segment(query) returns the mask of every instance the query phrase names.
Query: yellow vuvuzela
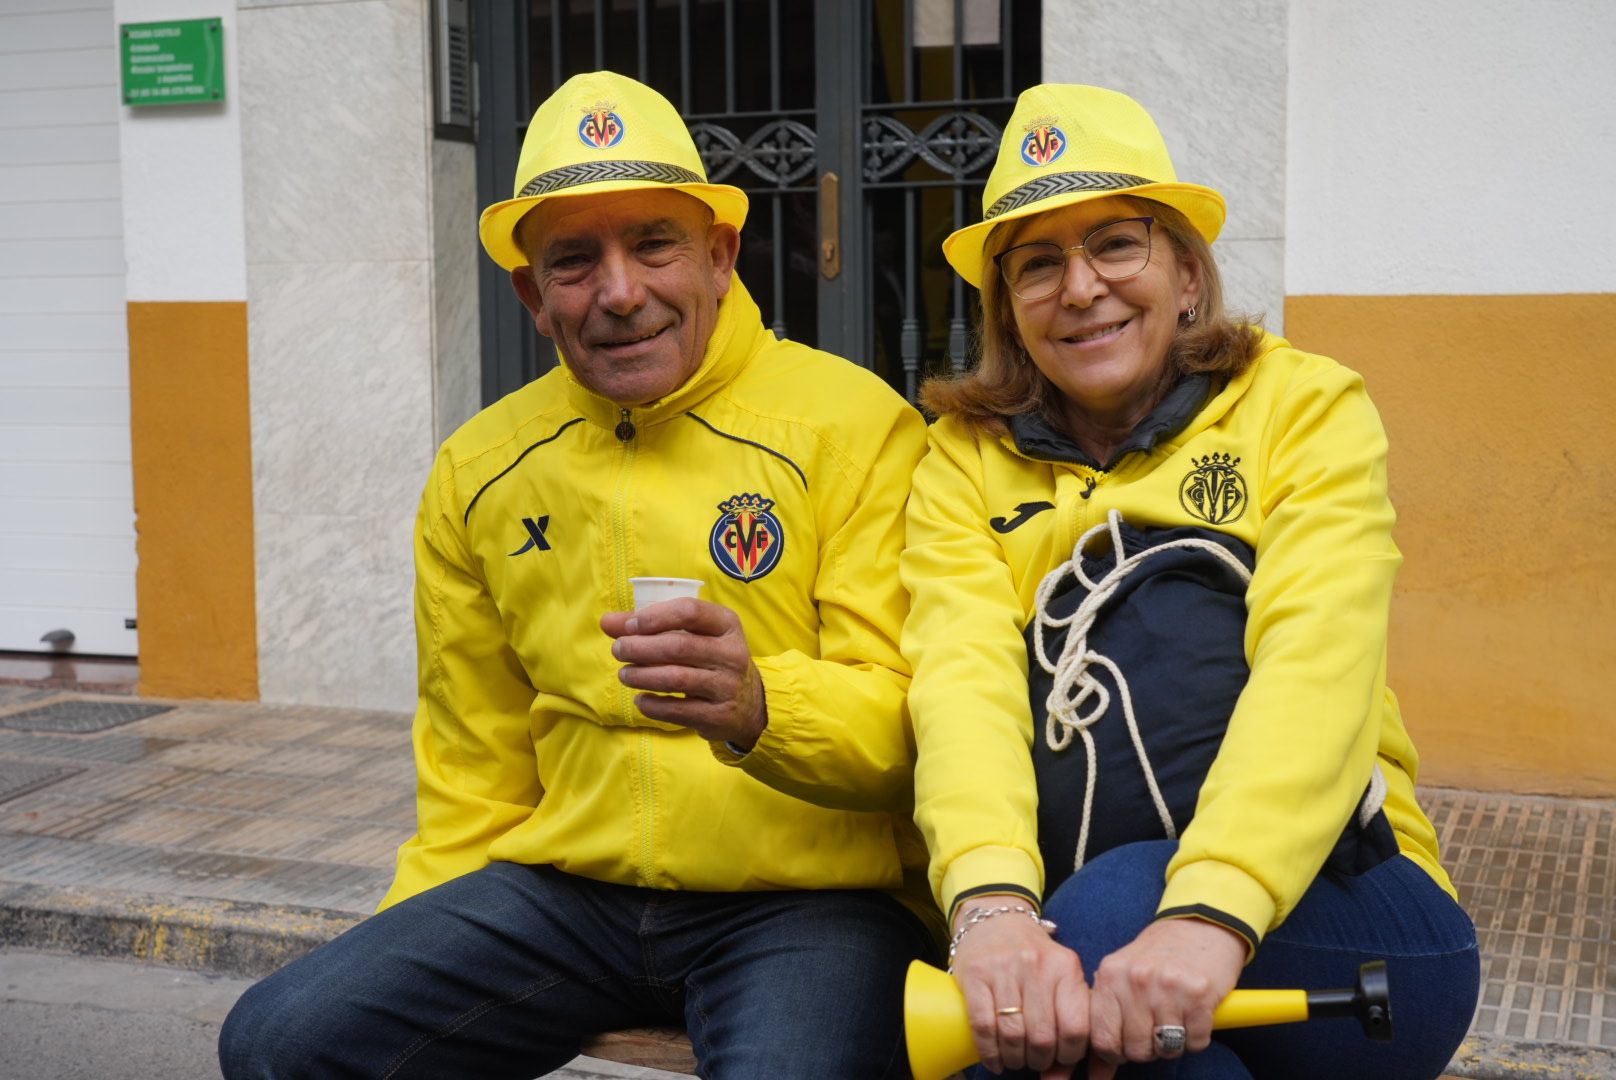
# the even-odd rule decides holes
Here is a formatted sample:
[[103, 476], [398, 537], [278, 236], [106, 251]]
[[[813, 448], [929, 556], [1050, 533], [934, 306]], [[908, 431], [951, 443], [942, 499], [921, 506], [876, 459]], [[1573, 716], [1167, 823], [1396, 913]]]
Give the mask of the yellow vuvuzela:
[[[1326, 1017], [1352, 1017], [1358, 1019], [1370, 1039], [1390, 1042], [1392, 1032], [1386, 966], [1382, 960], [1362, 965], [1356, 988], [1318, 991], [1275, 989], [1234, 990], [1214, 1009], [1213, 1028], [1224, 1029], [1293, 1022]], [[905, 989], [905, 1032], [914, 1080], [940, 1080], [980, 1060], [969, 1025], [964, 994], [952, 977], [938, 968], [916, 961], [909, 966]]]

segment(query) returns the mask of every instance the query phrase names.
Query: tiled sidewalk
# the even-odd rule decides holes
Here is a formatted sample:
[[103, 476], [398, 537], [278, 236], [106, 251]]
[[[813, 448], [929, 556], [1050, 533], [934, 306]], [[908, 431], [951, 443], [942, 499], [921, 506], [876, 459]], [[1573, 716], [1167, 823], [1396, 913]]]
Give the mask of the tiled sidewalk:
[[[413, 781], [407, 718], [396, 713], [187, 702], [161, 713], [88, 734], [36, 730], [43, 721], [27, 719], [42, 704], [98, 700], [82, 694], [9, 693], [0, 686], [0, 800], [11, 777], [25, 780], [28, 769], [55, 769], [59, 776], [25, 794], [0, 802], [0, 880], [323, 908], [362, 914], [371, 911], [391, 878], [394, 851], [414, 826]], [[107, 706], [128, 706], [129, 699], [104, 698]]]
[[[0, 922], [9, 897], [67, 896], [88, 906], [120, 904], [150, 921], [189, 906], [211, 919], [252, 923], [241, 905], [270, 905], [273, 912], [322, 909], [329, 914], [305, 933], [315, 939], [372, 910], [391, 877], [394, 850], [413, 828], [413, 782], [406, 715], [352, 710], [203, 702], [166, 702], [0, 685]], [[1512, 1076], [1511, 1060], [1536, 1074], [1570, 1077], [1616, 1076], [1616, 804], [1434, 789], [1422, 795], [1436, 822], [1447, 861], [1482, 937], [1485, 985], [1471, 1041], [1454, 1065], [1459, 1076]], [[103, 715], [71, 711], [75, 702], [109, 705]], [[129, 706], [164, 710], [127, 720]], [[66, 716], [37, 713], [50, 705], [70, 705]]]

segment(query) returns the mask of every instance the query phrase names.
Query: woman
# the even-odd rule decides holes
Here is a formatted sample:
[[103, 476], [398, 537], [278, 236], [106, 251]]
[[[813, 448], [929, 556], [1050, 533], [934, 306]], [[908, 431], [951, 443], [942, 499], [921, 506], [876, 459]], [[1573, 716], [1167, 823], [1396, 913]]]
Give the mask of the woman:
[[[939, 417], [910, 499], [903, 575], [914, 604], [904, 634], [918, 747], [917, 816], [932, 850], [932, 885], [954, 928], [953, 971], [964, 989], [984, 1066], [1064, 1077], [1086, 1054], [1089, 1075], [1148, 1075], [1210, 1077], [1436, 1077], [1466, 1033], [1480, 978], [1474, 930], [1439, 863], [1435, 832], [1413, 797], [1417, 759], [1384, 676], [1388, 609], [1399, 555], [1391, 540], [1383, 429], [1357, 374], [1226, 315], [1210, 246], [1224, 221], [1224, 199], [1210, 188], [1179, 182], [1154, 122], [1131, 98], [1094, 87], [1044, 85], [1021, 94], [984, 195], [984, 220], [947, 238], [945, 256], [982, 295], [981, 358], [970, 375], [926, 385], [922, 400]], [[1212, 1008], [1234, 986], [1351, 986], [1363, 961], [1387, 960], [1396, 1039], [1372, 1044], [1350, 1020], [1212, 1033]]]

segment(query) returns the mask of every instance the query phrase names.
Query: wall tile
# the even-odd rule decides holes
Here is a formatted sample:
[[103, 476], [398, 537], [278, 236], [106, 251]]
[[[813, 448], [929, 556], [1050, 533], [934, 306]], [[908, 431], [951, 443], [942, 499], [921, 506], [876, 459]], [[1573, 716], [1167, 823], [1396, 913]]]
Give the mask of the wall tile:
[[264, 701], [411, 710], [415, 702], [414, 643], [411, 592], [411, 521], [396, 515], [258, 513], [256, 520], [259, 617], [259, 684]]
[[248, 263], [425, 258], [428, 244], [426, 25], [421, 0], [364, 0], [357, 2], [250, 8], [239, 13], [239, 33], [247, 253]]
[[414, 513], [432, 454], [428, 262], [290, 265], [248, 267], [260, 692], [265, 701], [392, 708], [409, 707], [413, 690], [410, 539]]
[[[259, 513], [379, 514], [410, 521], [432, 456], [429, 263], [417, 262], [249, 266], [249, 335], [255, 505]], [[260, 602], [276, 603], [272, 593]]]
[[1284, 217], [1287, 69], [1286, 0], [1237, 0], [1216, 4], [1192, 4], [1174, 0], [1145, 0], [1125, 5], [1076, 0], [1045, 5], [1043, 78], [1047, 81], [1084, 83], [1116, 89], [1135, 98], [1153, 115], [1163, 132], [1180, 178], [1218, 188], [1229, 202], [1229, 219], [1223, 235], [1232, 239], [1269, 239], [1283, 236]]
[[1220, 240], [1213, 247], [1224, 284], [1226, 303], [1231, 312], [1261, 318], [1262, 325], [1277, 334], [1283, 334], [1284, 318], [1284, 242], [1280, 240]]
[[410, 539], [414, 514], [434, 446], [434, 333], [459, 339], [468, 316], [457, 305], [435, 306], [425, 0], [266, 3], [242, 0], [238, 21], [244, 168], [260, 688], [264, 700], [407, 709], [414, 698]]
[[432, 154], [433, 262], [432, 266], [434, 367], [434, 440], [440, 442], [479, 409], [481, 402], [481, 375], [478, 262], [482, 256], [477, 235], [479, 208], [477, 204], [474, 149], [470, 144], [434, 140]]

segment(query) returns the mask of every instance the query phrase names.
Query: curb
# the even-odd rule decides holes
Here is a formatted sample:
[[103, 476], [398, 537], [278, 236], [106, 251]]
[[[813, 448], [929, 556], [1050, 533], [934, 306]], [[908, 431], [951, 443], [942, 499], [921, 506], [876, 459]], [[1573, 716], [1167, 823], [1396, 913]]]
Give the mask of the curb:
[[137, 960], [201, 971], [261, 978], [362, 921], [359, 915], [320, 909], [198, 898], [176, 898], [100, 889], [43, 886], [30, 884], [0, 884], [0, 946], [62, 951], [83, 955]]
[[1549, 1042], [1515, 1041], [1491, 1036], [1473, 1035], [1466, 1038], [1445, 1071], [1445, 1075], [1473, 1080], [1521, 1080], [1526, 1077], [1559, 1080], [1608, 1080], [1616, 1075], [1616, 1051], [1582, 1045]]
[[[189, 897], [180, 899], [135, 892], [22, 884], [0, 884], [0, 946], [47, 950], [168, 965], [198, 971], [260, 979], [358, 923], [364, 916], [324, 909]], [[1560, 1080], [1609, 1080], [1616, 1077], [1616, 1051], [1581, 1045], [1471, 1035], [1460, 1046], [1443, 1076], [1473, 1080], [1522, 1080], [1527, 1077]]]

